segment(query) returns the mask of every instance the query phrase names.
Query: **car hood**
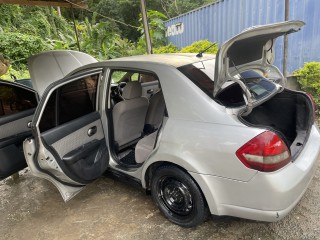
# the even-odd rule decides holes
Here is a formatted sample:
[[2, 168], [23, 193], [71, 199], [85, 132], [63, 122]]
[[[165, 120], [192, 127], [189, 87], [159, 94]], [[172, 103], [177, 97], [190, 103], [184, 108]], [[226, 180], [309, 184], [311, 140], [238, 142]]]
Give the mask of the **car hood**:
[[247, 29], [227, 41], [219, 48], [216, 59], [214, 82], [214, 87], [213, 96], [216, 97], [222, 86], [228, 81], [232, 79], [231, 77], [240, 72], [239, 69], [247, 69], [251, 66], [255, 68], [259, 68], [267, 70], [267, 68], [271, 66], [275, 69], [273, 65], [274, 53], [274, 40], [279, 37], [288, 34], [299, 31], [304, 24], [302, 21], [286, 21], [286, 22], [257, 26]]
[[40, 97], [41, 97], [47, 87], [52, 83], [64, 77], [72, 71], [79, 67], [83, 66], [88, 64], [97, 62], [97, 60], [91, 56], [87, 54], [81, 52], [66, 50], [58, 50], [54, 51], [49, 51], [38, 54], [33, 56], [28, 59], [28, 66], [32, 82], [33, 87], [38, 93]]

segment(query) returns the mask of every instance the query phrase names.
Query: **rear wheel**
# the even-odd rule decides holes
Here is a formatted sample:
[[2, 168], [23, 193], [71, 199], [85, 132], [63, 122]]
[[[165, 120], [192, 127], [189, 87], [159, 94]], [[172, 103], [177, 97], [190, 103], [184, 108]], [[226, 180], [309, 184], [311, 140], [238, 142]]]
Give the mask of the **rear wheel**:
[[203, 222], [206, 218], [208, 214], [208, 210], [205, 203], [205, 200], [199, 188], [192, 178], [188, 174], [178, 167], [168, 165], [157, 168], [152, 178], [151, 189], [152, 197], [161, 211], [170, 221], [183, 227], [193, 227]]

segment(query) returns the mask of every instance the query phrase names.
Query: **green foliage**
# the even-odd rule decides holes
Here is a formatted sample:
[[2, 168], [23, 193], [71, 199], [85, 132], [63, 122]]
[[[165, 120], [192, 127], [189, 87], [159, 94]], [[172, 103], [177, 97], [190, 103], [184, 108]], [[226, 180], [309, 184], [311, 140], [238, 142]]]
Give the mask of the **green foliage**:
[[70, 49], [70, 47], [68, 41], [64, 41], [52, 39], [47, 39], [46, 43], [47, 43], [50, 50], [66, 49]]
[[32, 55], [45, 50], [54, 49], [66, 49], [75, 42], [72, 26], [63, 18], [58, 16], [57, 12], [53, 8], [45, 7], [26, 7], [15, 5], [0, 4], [0, 9], [2, 17], [0, 19], [0, 53], [9, 58], [13, 68], [18, 70], [26, 69], [26, 59]]
[[0, 25], [3, 32], [18, 32], [20, 33], [38, 36], [44, 39], [47, 38], [54, 38], [62, 40], [60, 37], [61, 33], [68, 34], [68, 35], [73, 34], [73, 30], [72, 25], [67, 22], [66, 19], [59, 17], [57, 13], [53, 8], [47, 7], [24, 7], [15, 5], [11, 5], [1, 4], [0, 9], [2, 15], [0, 19]]
[[25, 21], [19, 26], [19, 30], [24, 33], [27, 34], [33, 35], [37, 35], [43, 38], [48, 37], [50, 38], [53, 37], [53, 31], [52, 33], [53, 26], [51, 26], [44, 12], [38, 11], [36, 11], [32, 13], [34, 17], [30, 18]]
[[218, 50], [218, 44], [216, 43], [211, 42], [207, 40], [201, 40], [196, 42], [195, 42], [190, 45], [183, 48], [179, 51], [177, 47], [171, 43], [167, 44], [169, 45], [158, 47], [159, 48], [154, 48], [153, 52], [157, 54], [166, 53], [175, 53], [179, 52], [184, 53], [199, 53], [199, 52], [204, 50], [213, 44], [212, 48], [211, 46], [207, 51], [204, 52], [207, 53], [216, 54]]
[[[30, 7], [6, 4], [0, 4], [1, 17], [0, 20], [0, 53], [10, 60], [12, 67], [10, 71], [19, 78], [25, 77], [26, 59], [32, 55], [45, 50], [54, 49], [67, 49], [78, 50], [72, 19], [72, 12], [68, 9], [61, 9], [64, 17], [59, 16], [54, 7]], [[124, 0], [87, 0], [89, 8], [98, 12], [93, 14], [87, 11], [74, 9], [81, 50], [101, 60], [125, 56], [146, 54], [146, 47], [144, 33], [140, 12], [140, 1]], [[148, 17], [151, 37], [155, 53], [161, 53], [178, 52], [177, 47], [171, 44], [165, 46], [166, 42], [165, 33], [166, 29], [163, 22], [168, 16], [167, 11], [174, 7], [180, 11], [176, 13], [181, 13], [203, 5], [214, 0], [158, 0], [148, 2], [147, 9], [154, 9], [147, 12]], [[198, 52], [207, 46], [205, 42], [201, 42], [198, 47], [194, 46], [182, 50], [182, 52]], [[120, 21], [138, 27], [136, 28], [124, 25], [116, 21]], [[207, 52], [211, 52], [216, 48], [214, 47]], [[9, 74], [4, 76], [9, 79]], [[105, 19], [102, 15], [109, 17]], [[110, 18], [117, 20], [113, 22]]]
[[123, 38], [118, 34], [110, 30], [110, 23], [101, 21], [97, 23], [93, 22], [90, 23], [88, 18], [86, 18], [85, 21], [77, 25], [80, 37], [81, 50], [95, 57], [100, 60], [104, 60], [109, 59], [130, 55], [130, 51], [134, 51], [135, 45], [127, 39]]
[[0, 77], [4, 80], [8, 80], [12, 81], [13, 80], [12, 75], [16, 77], [17, 79], [21, 79], [30, 78], [30, 74], [28, 70], [24, 69], [26, 70], [16, 70], [11, 67], [13, 66], [10, 66], [8, 72]]
[[0, 22], [1, 30], [4, 31], [5, 31], [9, 29], [16, 29], [17, 19], [22, 19], [23, 13], [22, 15], [20, 6], [16, 5], [12, 5], [0, 4], [0, 9], [1, 15]]
[[0, 51], [5, 57], [9, 59], [13, 67], [17, 69], [23, 69], [26, 63], [27, 58], [30, 56], [45, 50], [47, 46], [43, 40], [40, 37], [31, 35], [23, 34], [15, 32], [11, 32], [4, 33], [0, 33]]
[[[139, 25], [140, 1], [126, 0], [89, 0], [88, 4], [91, 9], [96, 11], [100, 14], [131, 25], [135, 26]], [[124, 25], [118, 22], [111, 21], [102, 17], [99, 15], [95, 17], [97, 22], [103, 21], [107, 21], [110, 25], [109, 32], [115, 32], [130, 41], [136, 42], [139, 39], [140, 35], [137, 29]]]
[[[149, 28], [150, 37], [152, 42], [153, 47], [157, 48], [158, 47], [163, 46], [167, 41], [165, 35], [166, 28], [162, 22], [168, 18], [165, 15], [160, 12], [151, 10], [148, 10], [147, 13]], [[141, 36], [138, 42], [138, 50], [144, 50], [145, 52], [146, 47], [145, 36], [142, 19], [141, 14], [140, 15], [139, 24], [140, 22], [139, 30], [141, 34]]]
[[196, 42], [195, 42], [190, 45], [183, 48], [182, 48], [180, 52], [183, 53], [199, 53], [199, 52], [204, 50], [213, 44], [215, 44], [211, 47], [206, 51], [204, 52], [207, 53], [216, 54], [218, 50], [218, 44], [216, 43], [211, 42], [207, 40], [201, 40]]
[[155, 54], [170, 53], [175, 53], [179, 52], [179, 51], [176, 45], [174, 45], [171, 43], [167, 44], [169, 45], [158, 47], [159, 48], [154, 48], [153, 51]]
[[314, 100], [318, 107], [320, 107], [320, 62], [309, 62], [304, 64], [303, 68], [299, 69], [300, 70], [295, 71], [293, 75], [296, 76], [301, 87], [301, 89], [309, 93], [313, 96]]

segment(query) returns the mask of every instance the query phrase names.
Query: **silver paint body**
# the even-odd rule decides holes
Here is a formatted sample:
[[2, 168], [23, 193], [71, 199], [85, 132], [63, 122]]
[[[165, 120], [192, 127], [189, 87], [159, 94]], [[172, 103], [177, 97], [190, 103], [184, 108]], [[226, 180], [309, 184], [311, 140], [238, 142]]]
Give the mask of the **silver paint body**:
[[[320, 134], [317, 126], [313, 125], [308, 140], [299, 156], [284, 167], [274, 172], [265, 173], [245, 167], [236, 156], [235, 152], [243, 145], [267, 129], [248, 127], [239, 121], [237, 115], [239, 111], [234, 109], [229, 109], [219, 104], [208, 96], [179, 71], [177, 67], [207, 59], [214, 59], [215, 55], [205, 55], [201, 60], [193, 54], [164, 55], [138, 56], [118, 59], [84, 66], [70, 74], [95, 69], [105, 69], [105, 74], [98, 88], [100, 112], [103, 132], [107, 143], [109, 142], [108, 135], [108, 120], [103, 111], [108, 108], [107, 97], [108, 78], [111, 69], [123, 69], [141, 70], [151, 72], [158, 76], [165, 99], [168, 115], [164, 120], [158, 136], [157, 144], [147, 160], [140, 167], [127, 170], [121, 168], [110, 152], [109, 167], [140, 180], [143, 188], [147, 188], [146, 173], [151, 164], [168, 162], [179, 166], [187, 171], [199, 185], [206, 199], [211, 213], [217, 215], [227, 215], [257, 220], [270, 221], [276, 221], [284, 217], [298, 202], [307, 188], [315, 171], [320, 153]], [[35, 147], [34, 140], [30, 139], [24, 142], [25, 157], [32, 172], [37, 176], [41, 175], [55, 184], [63, 196], [64, 200], [68, 200], [74, 195], [79, 192], [79, 188], [72, 189], [61, 184], [49, 176], [45, 176], [34, 168], [34, 157]], [[62, 174], [61, 169], [54, 169]], [[42, 156], [47, 157], [44, 151]]]
[[[156, 74], [159, 78], [163, 91], [169, 117], [165, 119], [159, 136], [157, 145], [153, 152], [140, 168], [127, 171], [120, 169], [116, 160], [110, 157], [109, 166], [117, 170], [141, 180], [142, 187], [146, 188], [145, 175], [148, 167], [157, 162], [169, 162], [180, 166], [189, 172], [204, 193], [212, 214], [221, 215], [228, 215], [258, 220], [275, 221], [285, 216], [297, 203], [307, 188], [315, 170], [320, 149], [320, 136], [318, 128], [314, 125], [306, 145], [296, 161], [273, 173], [263, 173], [245, 167], [236, 156], [235, 152], [248, 141], [264, 131], [264, 129], [248, 127], [241, 123], [236, 115], [230, 114], [230, 110], [218, 104], [204, 93], [172, 65], [156, 62], [124, 59], [119, 61], [110, 61], [91, 65], [87, 68], [98, 67], [117, 68], [121, 66], [138, 70], [147, 70]], [[105, 110], [106, 87], [107, 82], [103, 81], [100, 87], [100, 107]], [[107, 142], [108, 131], [107, 120], [104, 113], [102, 119], [104, 133]], [[26, 155], [28, 166], [32, 165], [32, 156]], [[30, 148], [30, 142], [25, 141], [25, 151]], [[137, 58], [149, 60], [147, 55]], [[50, 179], [58, 185], [57, 181]]]

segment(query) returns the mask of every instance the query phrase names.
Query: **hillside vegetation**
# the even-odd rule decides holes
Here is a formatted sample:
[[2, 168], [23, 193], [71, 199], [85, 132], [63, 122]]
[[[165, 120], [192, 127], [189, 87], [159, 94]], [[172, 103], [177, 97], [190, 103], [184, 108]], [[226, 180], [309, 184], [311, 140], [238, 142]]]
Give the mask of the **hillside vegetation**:
[[[9, 70], [6, 75], [1, 76], [1, 78], [10, 79], [13, 73], [18, 79], [28, 77], [28, 73], [26, 63], [28, 57], [35, 54], [46, 50], [63, 49], [79, 50], [76, 39], [72, 17], [74, 13], [76, 28], [79, 36], [80, 50], [93, 56], [99, 60], [104, 60], [124, 56], [145, 54], [146, 50], [140, 10], [140, 1], [130, 0], [87, 0], [90, 11], [82, 9], [74, 9], [73, 13], [70, 9], [61, 9], [61, 17], [56, 8], [50, 7], [35, 7], [4, 4], [0, 4], [0, 11], [3, 15], [0, 19], [0, 62], [3, 58], [6, 64], [10, 63]], [[165, 36], [165, 27], [162, 22], [169, 18], [209, 3], [214, 1], [204, 0], [157, 0], [153, 1], [147, 1], [148, 15], [151, 36], [154, 49], [154, 52], [178, 52], [177, 46], [172, 45], [166, 46], [167, 42]], [[191, 51], [195, 51], [194, 47], [190, 47]], [[206, 47], [209, 43], [205, 42]], [[216, 47], [212, 48], [215, 52]]]

